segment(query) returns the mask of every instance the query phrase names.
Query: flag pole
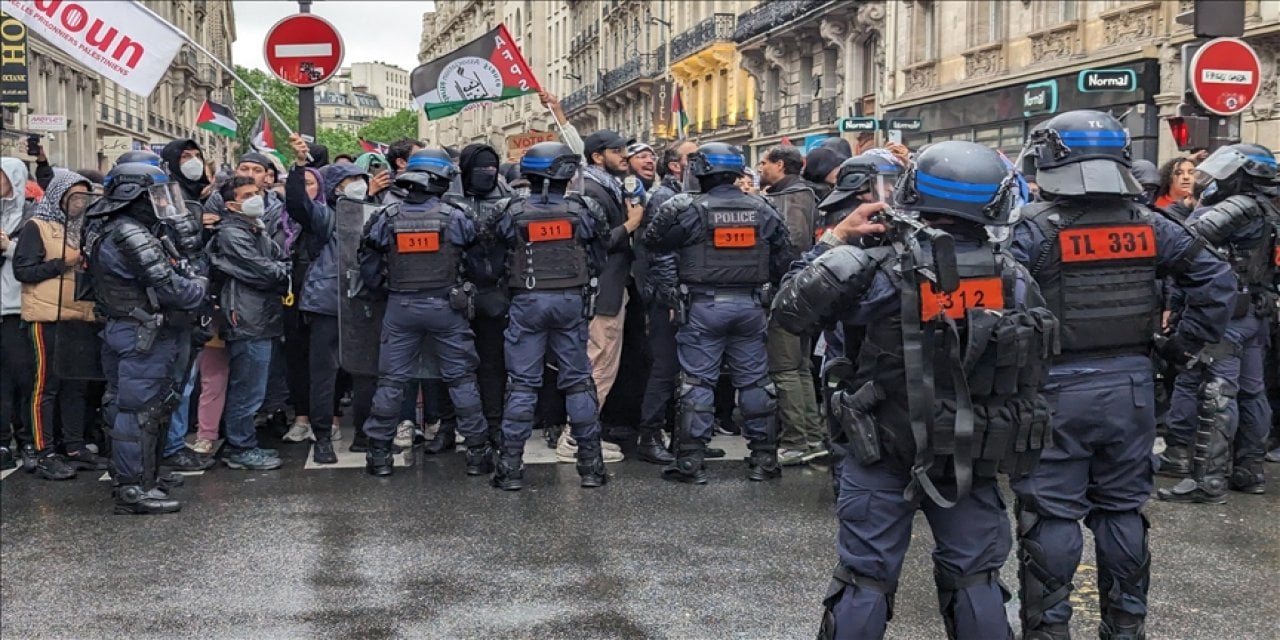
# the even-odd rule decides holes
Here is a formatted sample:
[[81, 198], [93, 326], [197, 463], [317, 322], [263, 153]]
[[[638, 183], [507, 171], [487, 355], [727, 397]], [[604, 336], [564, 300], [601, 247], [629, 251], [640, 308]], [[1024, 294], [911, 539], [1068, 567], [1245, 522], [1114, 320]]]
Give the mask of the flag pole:
[[195, 49], [205, 55], [244, 87], [249, 94], [259, 102], [264, 109], [278, 121], [288, 134], [292, 135], [294, 131], [282, 117], [276, 112], [254, 88], [237, 74], [232, 68], [228, 66], [175, 25], [166, 20], [140, 2], [135, 0], [134, 4], [151, 15], [185, 40]]

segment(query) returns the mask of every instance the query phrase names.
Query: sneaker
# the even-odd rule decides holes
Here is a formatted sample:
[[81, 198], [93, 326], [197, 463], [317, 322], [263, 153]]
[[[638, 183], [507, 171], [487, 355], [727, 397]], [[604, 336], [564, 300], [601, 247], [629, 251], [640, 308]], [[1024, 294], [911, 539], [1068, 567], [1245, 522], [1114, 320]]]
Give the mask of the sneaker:
[[808, 461], [806, 459], [807, 449], [797, 449], [783, 448], [778, 450], [777, 457], [778, 464], [782, 466], [796, 466], [804, 464]]
[[198, 438], [191, 447], [192, 451], [198, 454], [206, 456], [211, 455], [214, 449], [214, 441], [208, 439]]
[[741, 435], [741, 428], [731, 419], [727, 421], [716, 418], [713, 423], [714, 433], [717, 435]]
[[90, 470], [103, 471], [108, 469], [108, 460], [84, 448], [77, 451], [69, 452], [65, 457], [66, 461], [73, 467], [80, 470]]
[[1265, 458], [1266, 461], [1272, 463], [1280, 463], [1280, 448], [1274, 448], [1266, 453]]
[[[569, 434], [569, 429], [563, 429], [555, 450], [558, 462], [567, 463], [577, 463], [577, 443]], [[604, 460], [607, 463], [619, 462], [625, 459], [619, 446], [613, 443], [601, 440], [601, 447]]]
[[314, 441], [316, 439], [310, 424], [295, 421], [286, 434], [281, 438], [285, 441], [292, 442]]
[[317, 464], [336, 464], [338, 460], [331, 440], [317, 440], [313, 446], [313, 461]]
[[163, 458], [160, 462], [161, 471], [201, 471], [212, 467], [215, 461], [202, 457], [188, 447], [184, 447], [173, 455]]
[[[829, 457], [830, 453], [824, 442], [812, 442], [808, 444], [808, 448], [803, 458], [805, 463]], [[781, 450], [778, 455], [781, 457]]]
[[335, 426], [335, 427], [331, 429], [330, 439], [332, 442], [336, 442], [341, 441], [342, 437], [342, 433], [341, 428]]
[[100, 451], [97, 445], [93, 443], [85, 443], [82, 448], [94, 454], [99, 454]]
[[17, 463], [11, 450], [7, 447], [0, 447], [0, 471], [12, 469], [17, 467]]
[[28, 473], [33, 473], [36, 469], [39, 457], [32, 444], [23, 444], [21, 449], [22, 469]]
[[35, 472], [37, 476], [47, 480], [59, 481], [73, 479], [76, 475], [76, 470], [65, 462], [63, 461], [62, 457], [55, 453], [49, 453], [38, 457], [36, 463]]
[[399, 423], [396, 430], [396, 434], [393, 440], [393, 446], [404, 449], [413, 446], [415, 423], [409, 420], [404, 420]]
[[265, 454], [267, 450], [256, 448], [232, 453], [223, 460], [229, 468], [235, 469], [258, 470], [272, 470], [277, 469], [282, 465], [282, 461], [277, 457]]

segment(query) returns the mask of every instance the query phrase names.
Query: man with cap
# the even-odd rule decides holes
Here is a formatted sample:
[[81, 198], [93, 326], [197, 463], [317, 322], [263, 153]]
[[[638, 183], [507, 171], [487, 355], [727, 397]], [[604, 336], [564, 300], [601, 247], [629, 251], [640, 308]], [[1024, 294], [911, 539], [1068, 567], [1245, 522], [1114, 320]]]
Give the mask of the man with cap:
[[[635, 188], [626, 193], [622, 179], [630, 172], [626, 154], [627, 147], [636, 142], [608, 129], [589, 134], [584, 141], [584, 196], [599, 206], [603, 211], [609, 228], [606, 246], [607, 258], [599, 274], [596, 313], [589, 326], [588, 355], [592, 365], [592, 375], [599, 404], [603, 406], [616, 379], [620, 362], [632, 258], [631, 237], [640, 225], [644, 210], [640, 202], [641, 193]], [[557, 453], [562, 458], [572, 458], [573, 446], [571, 436], [561, 435]]]
[[801, 173], [802, 178], [807, 181], [820, 200], [828, 194], [834, 184], [839, 166], [848, 156], [830, 148], [824, 147], [817, 147], [809, 152], [805, 158], [804, 168]]
[[[775, 322], [770, 322], [768, 329], [767, 344], [770, 376], [777, 388], [779, 433], [779, 463], [785, 466], [799, 465], [824, 456], [826, 452], [820, 428], [820, 417], [811, 370], [812, 336], [791, 334]], [[758, 164], [761, 183], [765, 188], [765, 197], [783, 217], [793, 249], [804, 252], [814, 244], [818, 198], [813, 188], [800, 177], [805, 159], [799, 149], [789, 145], [779, 145], [766, 150]]]

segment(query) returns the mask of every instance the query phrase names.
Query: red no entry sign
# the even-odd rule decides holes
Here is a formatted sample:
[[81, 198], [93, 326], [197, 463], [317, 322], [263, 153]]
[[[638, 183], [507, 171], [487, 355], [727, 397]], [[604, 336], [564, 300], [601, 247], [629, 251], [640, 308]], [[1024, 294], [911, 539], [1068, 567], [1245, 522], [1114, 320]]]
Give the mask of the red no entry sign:
[[343, 41], [335, 27], [325, 19], [309, 14], [295, 14], [280, 20], [269, 30], [264, 43], [264, 57], [269, 69], [284, 82], [300, 88], [314, 87], [326, 81], [338, 71], [344, 55]]
[[1261, 71], [1259, 58], [1251, 46], [1241, 40], [1233, 38], [1217, 38], [1198, 48], [1191, 60], [1188, 79], [1195, 97], [1211, 113], [1226, 116], [1236, 115], [1247, 109], [1257, 96], [1260, 88]]

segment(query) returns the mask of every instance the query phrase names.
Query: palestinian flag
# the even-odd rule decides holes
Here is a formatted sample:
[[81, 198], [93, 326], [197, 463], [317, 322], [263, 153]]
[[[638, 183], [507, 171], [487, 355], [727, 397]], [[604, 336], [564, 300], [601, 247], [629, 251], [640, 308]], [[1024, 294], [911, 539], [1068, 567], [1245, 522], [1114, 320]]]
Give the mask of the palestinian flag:
[[686, 137], [686, 129], [689, 123], [689, 118], [684, 108], [680, 88], [677, 84], [673, 95], [671, 108], [673, 116], [672, 119], [676, 128], [677, 138], [682, 139]]
[[207, 130], [220, 135], [233, 138], [237, 135], [238, 125], [230, 108], [205, 99], [197, 117], [197, 127]]
[[539, 85], [505, 26], [500, 24], [497, 28], [443, 57], [419, 66], [412, 72], [410, 82], [415, 101], [425, 112], [428, 120], [443, 118], [459, 113], [470, 104], [510, 99], [539, 91]]
[[285, 155], [277, 150], [268, 119], [264, 110], [256, 122], [250, 138], [250, 143], [254, 151], [277, 158], [285, 168], [290, 167], [290, 163]]
[[364, 152], [376, 153], [385, 155], [389, 149], [389, 145], [383, 143], [371, 141], [361, 138], [359, 138], [359, 143]]

